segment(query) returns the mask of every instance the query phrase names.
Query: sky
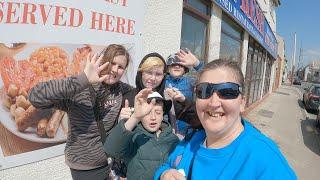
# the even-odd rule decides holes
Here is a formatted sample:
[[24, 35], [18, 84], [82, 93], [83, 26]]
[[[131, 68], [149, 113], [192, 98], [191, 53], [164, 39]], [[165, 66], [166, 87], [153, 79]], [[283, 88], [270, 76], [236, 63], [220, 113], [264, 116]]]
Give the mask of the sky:
[[299, 58], [299, 53], [301, 46], [303, 50], [303, 54], [301, 64], [306, 65], [310, 62], [316, 60], [320, 60], [320, 15], [319, 11], [320, 5], [320, 0], [280, 0], [281, 4], [276, 10], [277, 22], [277, 33], [284, 38], [285, 44], [285, 52], [289, 67], [291, 67], [291, 61], [293, 56], [294, 38], [294, 33], [296, 33], [297, 40], [296, 41], [296, 61], [295, 65], [298, 66]]

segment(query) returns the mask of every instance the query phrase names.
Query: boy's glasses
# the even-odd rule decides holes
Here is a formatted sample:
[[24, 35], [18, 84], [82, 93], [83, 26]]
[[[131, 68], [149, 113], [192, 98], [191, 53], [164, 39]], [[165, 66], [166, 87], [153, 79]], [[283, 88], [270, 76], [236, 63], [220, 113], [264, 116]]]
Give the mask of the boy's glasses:
[[215, 92], [216, 92], [220, 99], [234, 99], [238, 97], [241, 92], [241, 88], [238, 84], [230, 82], [216, 84], [205, 82], [204, 83], [200, 83], [196, 85], [195, 91], [197, 98], [202, 99], [206, 99], [210, 98], [213, 94]]

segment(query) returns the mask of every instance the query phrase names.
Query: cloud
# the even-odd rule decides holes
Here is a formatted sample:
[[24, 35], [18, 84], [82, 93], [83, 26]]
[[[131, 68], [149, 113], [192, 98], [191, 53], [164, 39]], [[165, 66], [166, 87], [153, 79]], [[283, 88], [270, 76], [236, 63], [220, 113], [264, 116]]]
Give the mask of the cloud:
[[[319, 61], [320, 59], [320, 48], [318, 49], [309, 49], [304, 51], [303, 54], [303, 64], [305, 65], [311, 63], [313, 61]], [[299, 54], [297, 54], [297, 58], [299, 58]]]
[[297, 48], [296, 61], [296, 62], [299, 67], [302, 66], [304, 66], [312, 62], [313, 61], [320, 61], [320, 48], [315, 48], [317, 49], [304, 49], [303, 52], [303, 57], [301, 57], [302, 62], [299, 62], [299, 53], [300, 53]]
[[309, 49], [304, 52], [304, 56], [310, 56], [308, 57], [312, 56], [310, 57], [314, 56], [318, 56], [319, 59], [320, 57], [320, 49]]

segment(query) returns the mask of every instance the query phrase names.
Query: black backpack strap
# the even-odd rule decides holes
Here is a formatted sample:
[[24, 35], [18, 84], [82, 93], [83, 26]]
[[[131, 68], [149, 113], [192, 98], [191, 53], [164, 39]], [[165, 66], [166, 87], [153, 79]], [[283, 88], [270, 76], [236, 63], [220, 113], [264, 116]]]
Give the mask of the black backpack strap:
[[106, 131], [104, 127], [104, 125], [102, 119], [101, 120], [99, 113], [100, 115], [99, 107], [100, 109], [100, 103], [98, 99], [96, 97], [96, 93], [93, 87], [91, 86], [89, 87], [91, 98], [92, 104], [95, 106], [93, 107], [95, 119], [96, 120], [99, 132], [101, 139], [100, 139], [103, 145], [105, 143], [106, 137]]

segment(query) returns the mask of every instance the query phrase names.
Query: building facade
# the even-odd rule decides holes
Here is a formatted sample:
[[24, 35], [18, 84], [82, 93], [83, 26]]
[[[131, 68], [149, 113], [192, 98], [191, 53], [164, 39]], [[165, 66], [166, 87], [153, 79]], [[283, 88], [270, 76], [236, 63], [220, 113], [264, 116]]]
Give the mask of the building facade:
[[[209, 62], [218, 58], [224, 58], [236, 61], [240, 63], [246, 81], [245, 88], [245, 95], [247, 98], [247, 107], [251, 106], [263, 98], [267, 93], [271, 91], [275, 81], [277, 53], [277, 41], [275, 37], [276, 31], [276, 14], [275, 10], [280, 4], [280, 0], [160, 0], [145, 0], [145, 12], [143, 30], [139, 32], [142, 43], [142, 55], [152, 52], [158, 52], [166, 58], [171, 54], [176, 52], [181, 48], [188, 48], [202, 61]], [[48, 179], [71, 179], [69, 169], [64, 162], [64, 155], [56, 158], [46, 160], [2, 171], [2, 175], [0, 179], [20, 179], [17, 177], [33, 176], [35, 180], [45, 176]]]
[[278, 57], [275, 63], [276, 67], [276, 75], [275, 80], [274, 89], [278, 88], [281, 84], [283, 80], [283, 77], [285, 73], [285, 67], [286, 63], [285, 54], [285, 44], [284, 40], [281, 36], [277, 35], [276, 36], [278, 44]]
[[165, 57], [172, 53], [176, 52], [181, 48], [188, 48], [200, 59], [206, 62], [219, 58], [230, 59], [239, 62], [245, 77], [246, 84], [245, 89], [247, 100], [247, 107], [258, 101], [265, 95], [272, 90], [275, 83], [279, 87], [279, 81], [275, 81], [277, 72], [280, 79], [281, 61], [284, 58], [278, 58], [278, 45], [276, 37], [276, 14], [275, 10], [280, 4], [280, 0], [191, 0], [175, 1], [167, 0], [161, 1], [151, 0], [146, 2], [146, 10], [144, 32], [142, 32], [143, 46], [143, 52], [146, 53], [156, 51], [160, 53]]
[[307, 80], [309, 82], [320, 83], [320, 60], [316, 60], [311, 62], [303, 69], [303, 75], [304, 75], [303, 79]]

